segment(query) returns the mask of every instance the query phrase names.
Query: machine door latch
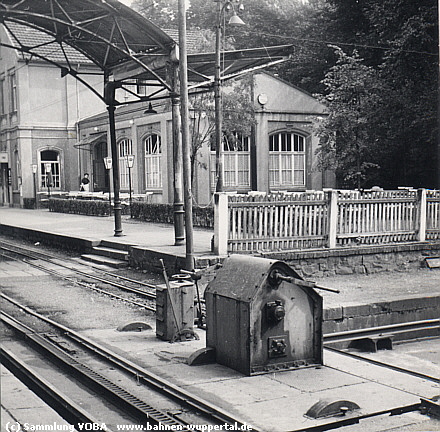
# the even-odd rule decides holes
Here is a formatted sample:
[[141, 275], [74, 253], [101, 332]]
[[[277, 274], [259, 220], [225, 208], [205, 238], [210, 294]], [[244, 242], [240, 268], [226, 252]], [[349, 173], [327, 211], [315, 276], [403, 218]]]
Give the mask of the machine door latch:
[[268, 350], [269, 358], [271, 358], [287, 356], [287, 344], [286, 339], [287, 341], [287, 335], [283, 335], [281, 336], [269, 337], [268, 340]]

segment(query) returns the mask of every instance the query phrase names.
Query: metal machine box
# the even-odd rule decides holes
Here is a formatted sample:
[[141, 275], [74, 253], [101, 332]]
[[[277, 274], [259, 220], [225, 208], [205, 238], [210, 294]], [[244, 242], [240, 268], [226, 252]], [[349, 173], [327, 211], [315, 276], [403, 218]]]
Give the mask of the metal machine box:
[[214, 349], [217, 362], [248, 375], [322, 364], [322, 297], [289, 266], [280, 261], [243, 255], [232, 255], [224, 261], [223, 266], [217, 273], [215, 279], [209, 283], [205, 291], [207, 322], [207, 346]]
[[194, 320], [194, 285], [190, 282], [183, 281], [179, 282], [171, 281], [168, 289], [166, 284], [156, 286], [156, 336], [161, 339], [167, 341], [173, 341], [181, 329], [192, 329]]

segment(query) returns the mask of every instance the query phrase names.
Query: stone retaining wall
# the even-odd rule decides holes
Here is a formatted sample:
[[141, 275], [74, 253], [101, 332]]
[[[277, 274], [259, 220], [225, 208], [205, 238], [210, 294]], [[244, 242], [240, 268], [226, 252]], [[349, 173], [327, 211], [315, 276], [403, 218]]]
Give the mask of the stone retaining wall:
[[[330, 308], [326, 308], [323, 313], [323, 330], [324, 334], [353, 330], [363, 328], [363, 329], [393, 324], [413, 322], [422, 320], [435, 319], [439, 317], [440, 303], [440, 296], [434, 297], [412, 298], [390, 301], [378, 302], [370, 304], [353, 305]], [[403, 340], [417, 337], [438, 336], [439, 332], [438, 328], [425, 331], [419, 330], [414, 332], [396, 333], [393, 338], [395, 340]]]
[[426, 266], [426, 257], [440, 257], [440, 242], [422, 242], [420, 243], [408, 243], [395, 245], [360, 247], [308, 251], [275, 252], [259, 254], [267, 258], [282, 260], [289, 264], [305, 278], [320, 278], [328, 276], [355, 274], [368, 274], [386, 271], [407, 271]]

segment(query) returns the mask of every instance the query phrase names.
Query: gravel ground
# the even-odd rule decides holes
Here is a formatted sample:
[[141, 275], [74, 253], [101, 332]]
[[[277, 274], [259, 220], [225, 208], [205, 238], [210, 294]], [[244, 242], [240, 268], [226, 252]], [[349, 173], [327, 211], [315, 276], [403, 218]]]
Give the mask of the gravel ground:
[[[5, 293], [39, 310], [49, 312], [64, 324], [79, 329], [104, 328], [115, 328], [122, 324], [133, 321], [145, 321], [151, 324], [155, 320], [154, 315], [150, 312], [68, 282], [48, 276], [36, 270], [37, 275], [32, 274], [27, 265], [3, 260], [0, 264], [0, 286]], [[319, 285], [340, 290], [340, 294], [318, 291], [324, 298], [324, 307], [334, 307], [342, 305], [362, 304], [425, 296], [427, 297], [440, 295], [440, 269], [421, 269], [417, 271], [399, 272], [383, 272], [370, 275], [345, 275], [315, 280]], [[119, 270], [111, 270], [115, 273], [154, 284], [163, 283], [162, 276], [128, 268]], [[78, 255], [40, 245], [20, 241], [21, 244], [56, 254], [60, 258], [72, 258]], [[2, 276], [2, 270], [8, 268], [17, 271], [12, 277]]]
[[[120, 325], [135, 321], [143, 321], [150, 324], [155, 322], [155, 318], [152, 312], [96, 292], [71, 282], [45, 273], [26, 264], [0, 257], [0, 287], [2, 292], [33, 309], [50, 317], [63, 324], [76, 330], [110, 328], [116, 328]], [[112, 270], [112, 272], [136, 279], [155, 284], [162, 282], [161, 278], [156, 275], [135, 271], [131, 269], [117, 270]], [[37, 246], [40, 250], [44, 250], [61, 258], [70, 259], [78, 255], [41, 246]], [[2, 306], [6, 309], [7, 302], [2, 300]], [[69, 271], [66, 271], [65, 275], [69, 277]], [[22, 240], [21, 245], [27, 245]], [[33, 249], [35, 244], [29, 244]]]

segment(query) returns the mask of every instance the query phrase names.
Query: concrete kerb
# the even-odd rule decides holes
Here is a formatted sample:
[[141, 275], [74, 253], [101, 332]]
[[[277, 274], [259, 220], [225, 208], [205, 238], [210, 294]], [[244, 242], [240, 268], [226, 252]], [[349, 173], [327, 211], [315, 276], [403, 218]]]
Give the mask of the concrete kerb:
[[82, 238], [61, 234], [27, 228], [13, 226], [4, 224], [0, 224], [0, 233], [9, 236], [21, 238], [49, 245], [55, 245], [68, 250], [74, 250], [78, 252], [85, 252], [100, 244], [101, 240], [90, 238]]

